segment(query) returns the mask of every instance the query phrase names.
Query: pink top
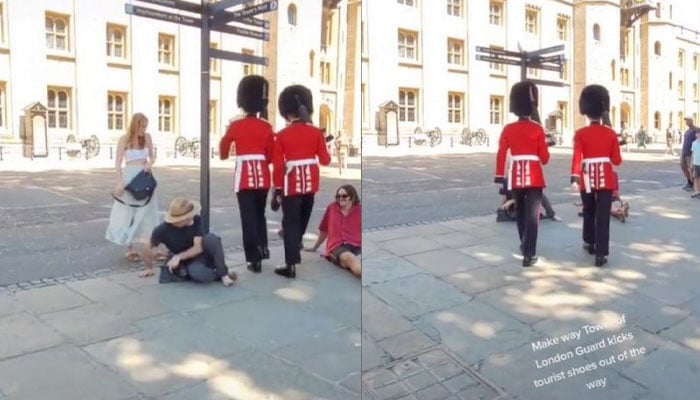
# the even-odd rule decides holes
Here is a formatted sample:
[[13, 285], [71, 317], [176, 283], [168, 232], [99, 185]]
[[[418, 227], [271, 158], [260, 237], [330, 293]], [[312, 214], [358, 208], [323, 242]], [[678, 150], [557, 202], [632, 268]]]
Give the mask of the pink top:
[[343, 215], [337, 202], [332, 202], [326, 209], [319, 226], [319, 231], [328, 233], [325, 255], [330, 255], [333, 250], [345, 243], [355, 246], [361, 247], [361, 205], [353, 205], [350, 210], [347, 216]]

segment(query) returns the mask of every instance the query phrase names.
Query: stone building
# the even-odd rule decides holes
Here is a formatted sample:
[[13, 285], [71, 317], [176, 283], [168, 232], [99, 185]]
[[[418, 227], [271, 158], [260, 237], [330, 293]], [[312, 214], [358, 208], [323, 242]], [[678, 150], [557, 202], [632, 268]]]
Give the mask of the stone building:
[[[540, 86], [540, 112], [543, 122], [549, 117], [564, 134], [564, 141], [569, 142], [574, 130], [586, 124], [578, 112], [577, 100], [583, 86], [593, 83], [603, 84], [610, 89], [612, 98], [612, 119], [618, 129], [624, 120], [632, 127], [667, 127], [670, 118], [676, 128], [683, 115], [698, 113], [697, 91], [699, 74], [696, 60], [700, 51], [699, 23], [692, 19], [692, 2], [674, 0], [654, 2], [646, 0], [449, 0], [438, 2], [423, 0], [375, 0], [365, 4], [363, 28], [366, 32], [361, 92], [367, 100], [362, 109], [364, 133], [371, 136], [376, 133], [375, 124], [379, 107], [390, 100], [398, 105], [400, 136], [409, 136], [417, 126], [425, 129], [440, 128], [444, 135], [458, 135], [465, 127], [473, 130], [483, 127], [492, 139], [498, 136], [503, 125], [514, 118], [509, 113], [508, 89], [521, 79], [520, 67], [494, 64], [476, 59], [476, 47], [486, 47], [519, 52], [564, 45], [565, 64], [563, 71], [527, 70], [528, 78], [557, 82], [560, 86]], [[663, 47], [657, 55], [654, 45]]]
[[[113, 143], [125, 130], [131, 114], [142, 111], [149, 119], [149, 130], [158, 144], [169, 147], [179, 135], [191, 139], [200, 137], [200, 29], [190, 26], [131, 15], [125, 13], [125, 3], [193, 17], [198, 15], [136, 0], [0, 0], [0, 143], [7, 148], [22, 142], [21, 131], [24, 108], [38, 102], [47, 108], [47, 139], [49, 146], [62, 145], [70, 134], [81, 138], [96, 134], [103, 143]], [[276, 96], [283, 87], [297, 83], [309, 86], [314, 91], [315, 105], [314, 122], [331, 132], [342, 130], [351, 135], [360, 122], [359, 94], [352, 88], [359, 73], [359, 61], [354, 61], [355, 46], [359, 49], [359, 0], [326, 0], [306, 1], [280, 0], [276, 11], [256, 16], [270, 22], [269, 41], [211, 31], [211, 47], [234, 52], [267, 57], [270, 63], [266, 66], [211, 59], [210, 130], [213, 144], [224, 133], [229, 120], [238, 114], [235, 99], [236, 84], [246, 74], [262, 74], [271, 81], [270, 119], [277, 130], [285, 124], [277, 113]], [[261, 4], [261, 0], [248, 1], [245, 6]], [[238, 25], [255, 31], [263, 28]]]

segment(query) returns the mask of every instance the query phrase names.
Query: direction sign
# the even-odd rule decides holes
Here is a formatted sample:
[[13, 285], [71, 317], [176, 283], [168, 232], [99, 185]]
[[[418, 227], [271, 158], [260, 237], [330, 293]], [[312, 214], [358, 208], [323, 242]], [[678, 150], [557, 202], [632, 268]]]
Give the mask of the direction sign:
[[553, 86], [562, 87], [567, 85], [563, 82], [555, 81], [551, 81], [536, 79], [530, 79], [528, 78], [527, 80], [537, 85]]
[[504, 64], [520, 66], [522, 63], [522, 61], [494, 56], [480, 55], [476, 55], [476, 60], [487, 61], [487, 62]]
[[210, 15], [214, 15], [221, 11], [231, 7], [245, 3], [251, 0], [223, 0], [213, 3], [208, 3], [207, 5], [210, 11]]
[[564, 49], [564, 45], [562, 44], [560, 45], [554, 46], [547, 48], [545, 48], [530, 52], [528, 52], [528, 56], [536, 56], [548, 53], [556, 52], [565, 50]]
[[545, 57], [538, 56], [533, 58], [528, 61], [533, 64], [538, 63], [563, 63], [564, 61], [564, 55], [562, 54], [558, 54], [560, 55], [557, 55]]
[[483, 52], [490, 53], [490, 55], [498, 55], [505, 56], [518, 57], [522, 57], [522, 53], [518, 52], [510, 51], [505, 50], [486, 47], [477, 46], [476, 49], [477, 52]]
[[147, 3], [174, 8], [179, 10], [188, 11], [195, 13], [201, 13], [201, 5], [199, 4], [189, 2], [180, 0], [137, 0], [142, 2]]
[[217, 15], [210, 23], [211, 26], [215, 26], [221, 24], [225, 24], [229, 22], [236, 21], [256, 15], [276, 10], [278, 7], [277, 1], [269, 1], [264, 3], [237, 11], [231, 12], [223, 12]]
[[527, 68], [539, 69], [551, 71], [561, 72], [561, 71], [563, 67], [561, 66], [556, 66], [537, 64], [533, 64], [535, 65], [528, 65]]
[[268, 65], [268, 58], [251, 55], [247, 54], [225, 51], [213, 48], [210, 48], [209, 51], [211, 57], [241, 62], [249, 64]]
[[261, 32], [235, 26], [223, 25], [219, 26], [215, 26], [210, 28], [211, 30], [216, 31], [247, 37], [260, 40], [269, 41], [269, 32]]
[[202, 23], [200, 19], [158, 10], [144, 7], [136, 6], [129, 4], [125, 4], [125, 11], [127, 14], [150, 18], [168, 22], [172, 22], [195, 27], [200, 27]]

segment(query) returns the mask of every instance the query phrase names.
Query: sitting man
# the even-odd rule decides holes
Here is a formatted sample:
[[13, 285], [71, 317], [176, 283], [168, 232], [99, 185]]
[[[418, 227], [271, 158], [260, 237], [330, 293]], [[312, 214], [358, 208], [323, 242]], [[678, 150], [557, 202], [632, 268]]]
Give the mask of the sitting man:
[[344, 269], [349, 269], [356, 277], [361, 277], [361, 261], [359, 257], [361, 253], [361, 206], [359, 197], [355, 188], [351, 185], [342, 185], [336, 191], [336, 201], [328, 205], [319, 226], [319, 236], [312, 248], [305, 248], [306, 251], [315, 252], [326, 239], [328, 239], [324, 256], [330, 261]]
[[166, 263], [169, 272], [180, 278], [187, 279], [197, 282], [207, 283], [218, 279], [226, 286], [232, 285], [236, 279], [236, 273], [229, 272], [225, 262], [225, 258], [221, 239], [212, 233], [204, 234], [201, 218], [199, 214], [201, 207], [197, 202], [182, 198], [176, 198], [171, 203], [162, 223], [153, 230], [150, 241], [150, 246], [145, 246], [145, 270], [141, 272], [140, 276], [145, 277], [153, 275], [152, 264], [152, 249], [162, 244], [167, 248], [172, 255]]

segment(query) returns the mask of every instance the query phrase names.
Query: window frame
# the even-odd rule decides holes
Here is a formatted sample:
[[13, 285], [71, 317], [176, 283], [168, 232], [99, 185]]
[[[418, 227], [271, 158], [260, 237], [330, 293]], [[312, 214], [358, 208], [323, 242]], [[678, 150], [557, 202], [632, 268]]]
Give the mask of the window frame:
[[[71, 20], [69, 15], [47, 11], [45, 14], [45, 21], [44, 30], [46, 42], [45, 44], [48, 52], [60, 54], [68, 54], [72, 53], [72, 47], [70, 31], [71, 27]], [[62, 21], [64, 24], [64, 31], [62, 35], [65, 44], [65, 48], [58, 48], [56, 45], [59, 35], [56, 31], [55, 25], [58, 20]], [[50, 20], [52, 21], [53, 31], [49, 31], [48, 22]], [[53, 37], [52, 42], [53, 46], [49, 48], [49, 38], [50, 34]]]
[[[158, 132], [166, 134], [175, 134], [176, 118], [176, 98], [173, 96], [159, 95], [158, 100]], [[170, 102], [170, 110], [169, 114], [164, 113], [165, 105], [166, 101]], [[166, 122], [170, 124], [169, 130], [164, 130]]]
[[[453, 38], [448, 37], [447, 60], [448, 65], [455, 66], [464, 66], [464, 40]], [[459, 47], [458, 51], [455, 51], [454, 45], [460, 46]], [[458, 62], [454, 62], [456, 57], [460, 58]]]
[[[72, 129], [72, 89], [68, 87], [56, 86], [47, 86], [47, 128], [59, 130], [68, 130]], [[66, 106], [62, 108], [60, 105], [60, 93], [64, 93], [66, 97]], [[65, 114], [66, 126], [61, 126], [61, 114]], [[51, 106], [51, 93], [54, 92], [54, 106]], [[51, 122], [53, 117], [53, 127]]]
[[[489, 110], [489, 123], [492, 125], [502, 125], [503, 123], [504, 117], [503, 113], [504, 109], [504, 96], [494, 95], [490, 95]], [[497, 106], [494, 110], [494, 102], [497, 102]]]
[[[504, 20], [504, 5], [503, 1], [493, 1], [493, 0], [489, 2], [489, 24], [491, 25], [498, 26], [502, 27]], [[498, 10], [495, 13], [494, 10]]]
[[[107, 91], [107, 130], [112, 131], [124, 131], [127, 126], [128, 104], [128, 93], [116, 91]], [[112, 110], [113, 106], [111, 100], [113, 98], [115, 102], [118, 97], [122, 97], [122, 111]], [[121, 118], [121, 127], [117, 127], [116, 122]]]
[[[399, 99], [398, 103], [399, 109], [399, 122], [410, 123], [419, 123], [419, 89], [413, 88], [399, 88]], [[413, 96], [413, 104], [408, 103], [411, 93]], [[410, 110], [413, 114], [413, 120], [409, 119]]]
[[[127, 44], [128, 43], [127, 36], [127, 27], [122, 25], [117, 24], [108, 22], [106, 28], [106, 43], [107, 47], [106, 56], [111, 59], [119, 60], [124, 61], [128, 59]], [[113, 41], [113, 37], [112, 33], [117, 31], [121, 33], [122, 36], [120, 45]], [[120, 56], [113, 54], [117, 45], [121, 46], [122, 55]]]
[[[162, 68], [168, 68], [173, 69], [177, 67], [176, 58], [176, 39], [175, 35], [159, 32], [158, 35], [158, 65]], [[169, 54], [170, 62], [163, 62], [163, 57], [165, 53]], [[170, 46], [170, 50], [166, 50], [162, 44], [166, 42], [162, 39], [167, 39], [167, 44], [171, 45]]]
[[[398, 46], [398, 51], [399, 59], [406, 61], [419, 62], [418, 45], [418, 32], [408, 30], [404, 29], [399, 29], [397, 38]], [[406, 55], [411, 48], [413, 50], [414, 56], [412, 57], [407, 57]], [[413, 38], [413, 44], [411, 45], [408, 44], [408, 39]], [[403, 44], [401, 40], [403, 34], [405, 39]], [[402, 46], [404, 51], [402, 56]]]
[[463, 124], [465, 120], [464, 115], [464, 105], [465, 93], [460, 92], [456, 92], [450, 91], [448, 94], [448, 102], [447, 106], [448, 116], [448, 123], [453, 124]]

